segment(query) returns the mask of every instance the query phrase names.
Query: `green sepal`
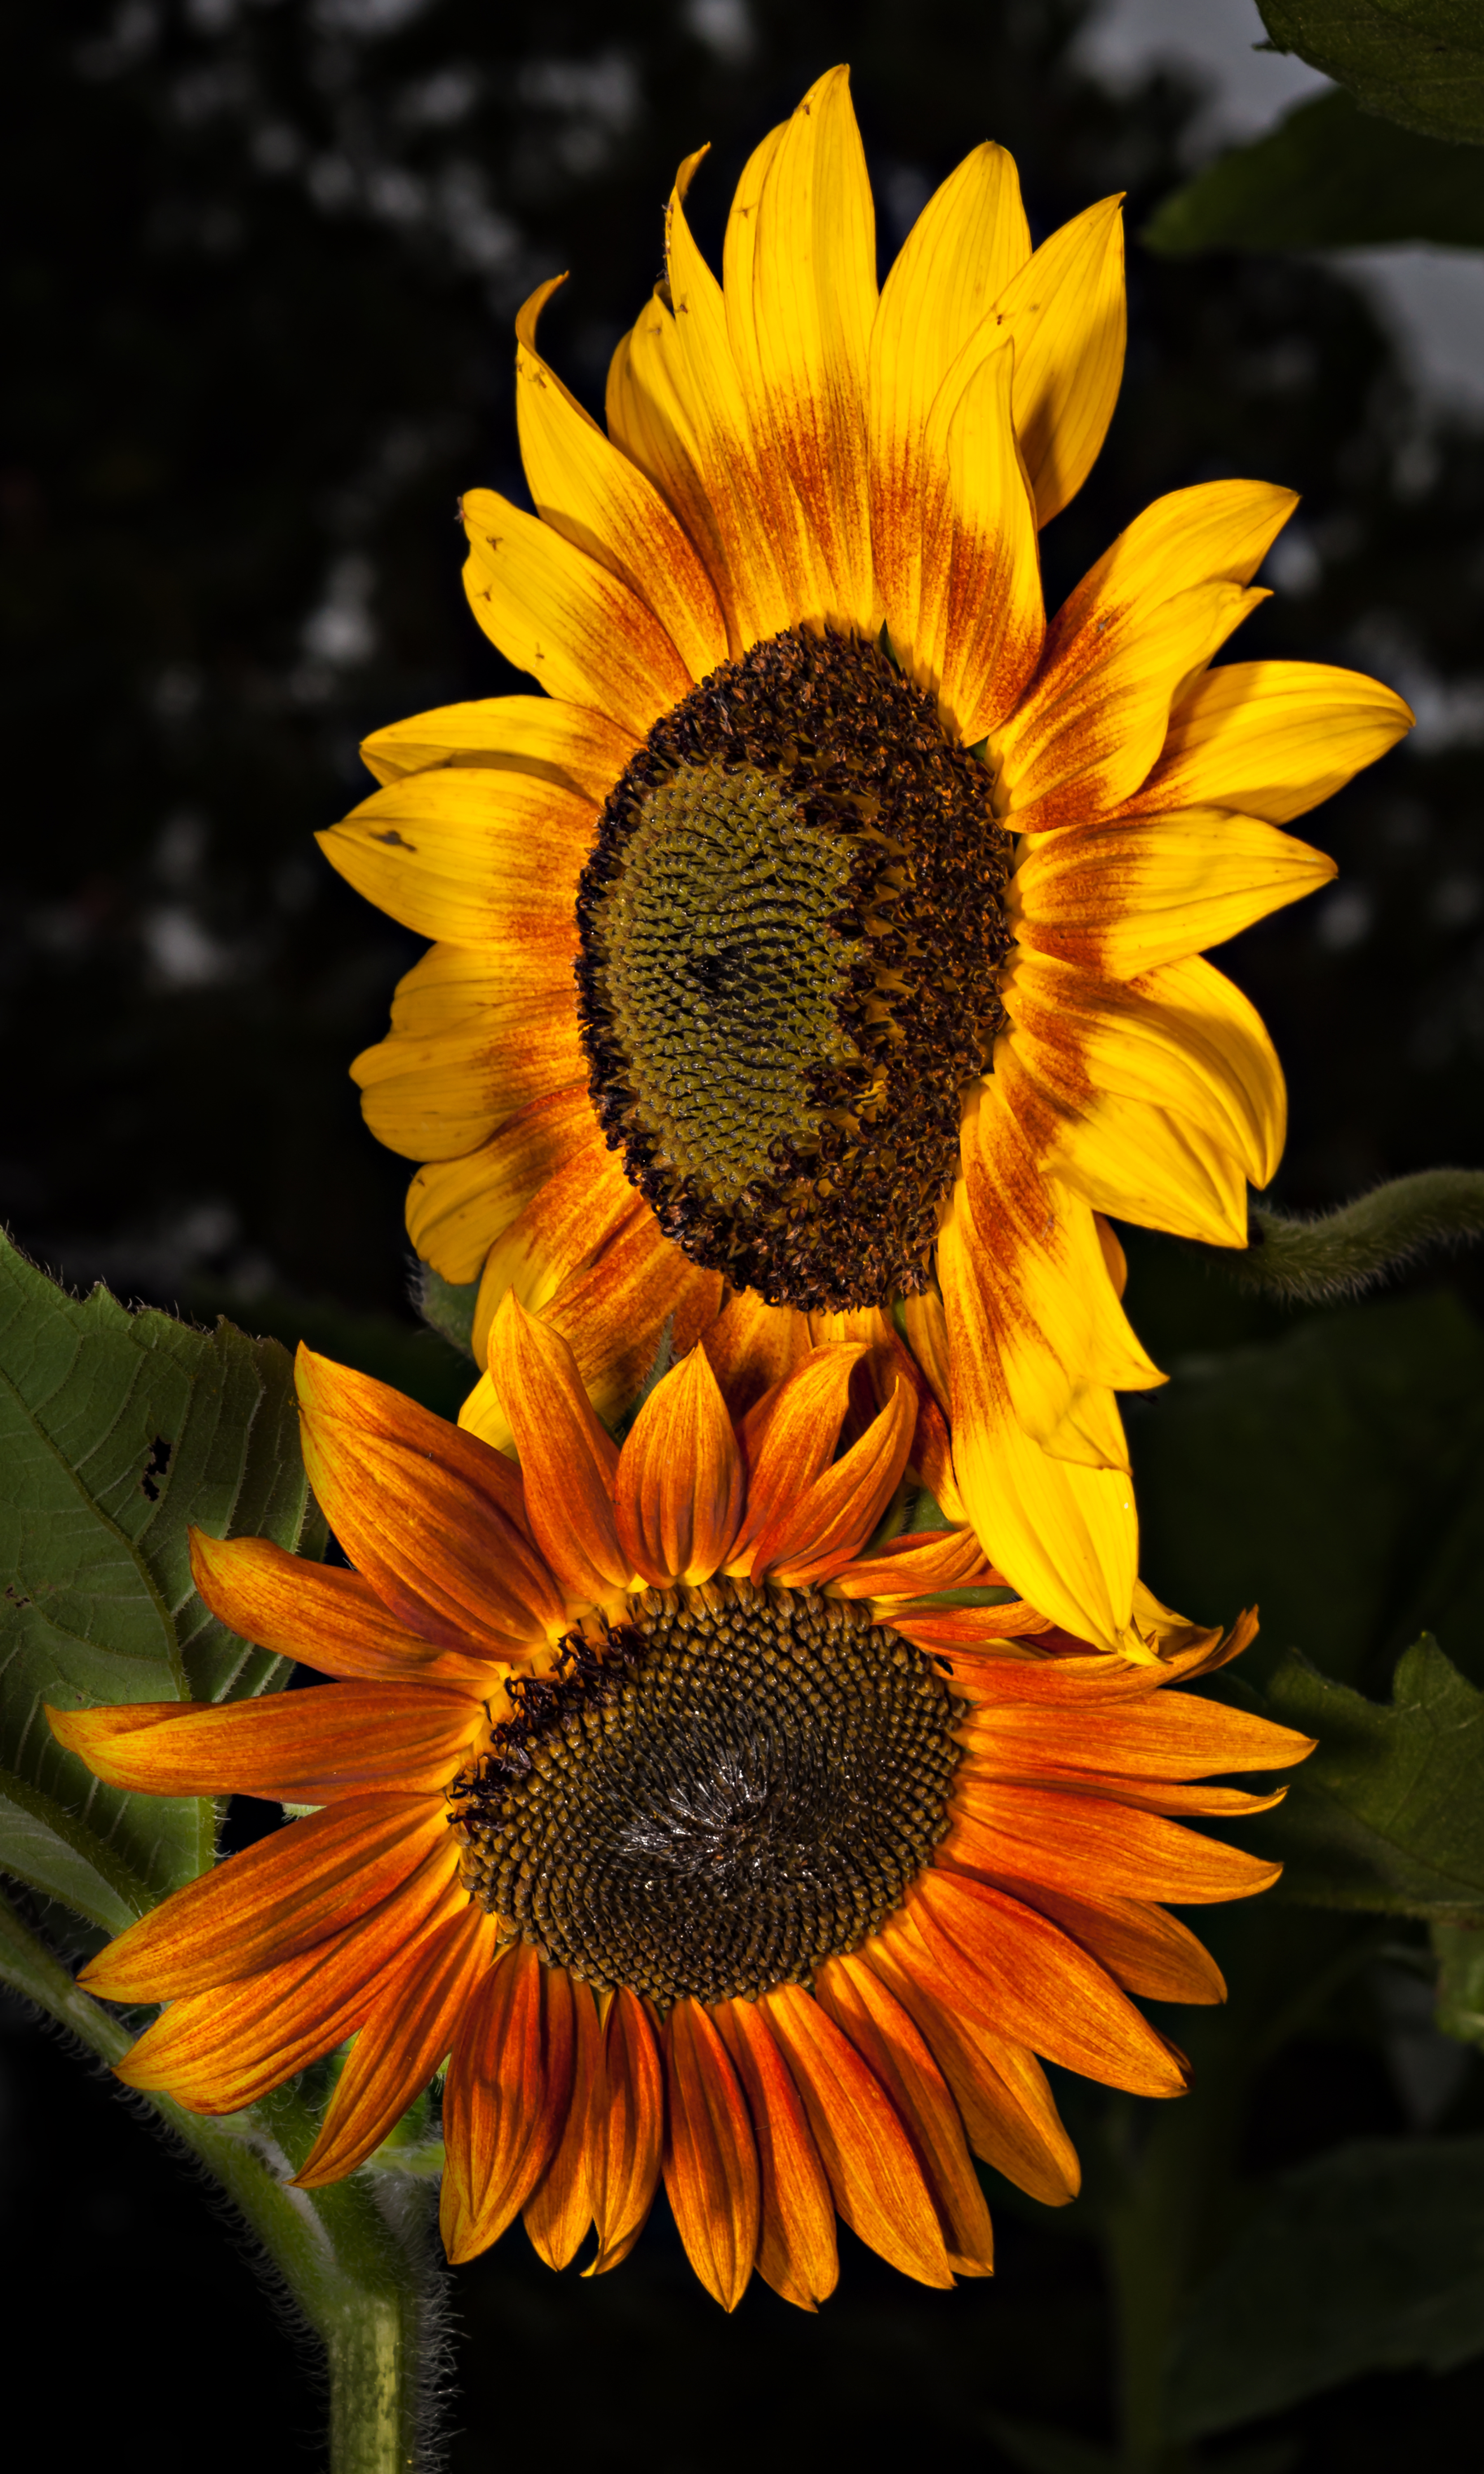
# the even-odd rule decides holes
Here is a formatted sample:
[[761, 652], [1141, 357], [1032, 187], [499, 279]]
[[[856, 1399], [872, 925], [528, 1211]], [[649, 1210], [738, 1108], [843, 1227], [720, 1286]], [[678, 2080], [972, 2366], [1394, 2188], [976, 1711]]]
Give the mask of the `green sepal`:
[[1473, 247], [1484, 246], [1484, 166], [1474, 152], [1422, 135], [1363, 111], [1346, 92], [1336, 91], [1303, 104], [1269, 133], [1224, 155], [1162, 202], [1138, 237], [1160, 255], [1185, 255], [1215, 249], [1273, 252], [1413, 241]]
[[190, 1581], [188, 1531], [194, 1522], [214, 1535], [261, 1534], [291, 1549], [315, 1552], [325, 1534], [303, 1475], [290, 1362], [275, 1343], [251, 1340], [226, 1323], [205, 1334], [153, 1309], [131, 1314], [101, 1286], [84, 1300], [70, 1297], [0, 1236], [0, 1448], [8, 1476], [0, 1510], [0, 1868], [112, 1931], [211, 1861], [218, 1814], [209, 1799], [136, 1796], [104, 1785], [52, 1736], [41, 1708], [246, 1697], [285, 1680], [288, 1664], [231, 1635], [205, 1608]]
[[1397, 1662], [1390, 1705], [1379, 1705], [1321, 1673], [1294, 1652], [1271, 1675], [1264, 1699], [1270, 1716], [1318, 1739], [1318, 1749], [1294, 1776], [1285, 1803], [1249, 1827], [1249, 1841], [1285, 1865], [1275, 1896], [1307, 1904], [1408, 1916], [1456, 1924], [1484, 1923], [1484, 1695], [1460, 1675], [1428, 1634]]
[[1296, 54], [1350, 90], [1362, 109], [1423, 133], [1465, 144], [1484, 144], [1484, 25], [1476, 0], [1258, 0], [1259, 11], [1276, 48]]
[[1435, 2021], [1440, 2031], [1457, 2040], [1484, 2047], [1484, 1931], [1478, 1926], [1433, 1922], [1430, 1938], [1438, 1966]]
[[419, 1262], [413, 1281], [413, 1301], [423, 1322], [435, 1332], [471, 1361], [475, 1360], [472, 1337], [475, 1307], [481, 1283], [477, 1280], [465, 1284], [449, 1284], [428, 1263]]

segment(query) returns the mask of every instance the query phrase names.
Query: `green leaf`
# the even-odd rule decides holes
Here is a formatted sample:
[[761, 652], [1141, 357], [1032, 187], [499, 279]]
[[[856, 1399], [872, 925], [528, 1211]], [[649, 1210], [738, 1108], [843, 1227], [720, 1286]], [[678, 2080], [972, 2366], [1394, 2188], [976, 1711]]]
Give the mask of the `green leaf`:
[[1484, 2137], [1364, 2142], [1344, 2146], [1283, 2176], [1207, 2282], [1196, 2292], [1177, 2336], [1168, 2391], [1169, 2436], [1186, 2441], [1272, 2414], [1318, 2391], [1373, 2370], [1421, 2365], [1438, 2373], [1484, 2351]]
[[1459, 2041], [1484, 2046], [1484, 1930], [1472, 1926], [1434, 1922], [1430, 1935], [1439, 1966], [1435, 2021], [1440, 2031]]
[[1424, 133], [1469, 144], [1484, 144], [1484, 27], [1476, 0], [1259, 0], [1260, 14], [1278, 49], [1296, 53], [1348, 88], [1364, 109]]
[[1248, 1827], [1249, 1841], [1285, 1864], [1277, 1896], [1317, 1905], [1466, 1923], [1484, 1920], [1484, 1700], [1426, 1634], [1398, 1661], [1390, 1706], [1375, 1704], [1291, 1654], [1268, 1683], [1265, 1702], [1273, 1717], [1318, 1738], [1318, 1749], [1296, 1774], [1285, 1803]]
[[1327, 1672], [1380, 1695], [1400, 1652], [1426, 1626], [1438, 1632], [1476, 1682], [1484, 1680], [1484, 1332], [1455, 1298], [1443, 1294], [1363, 1305], [1310, 1319], [1276, 1339], [1175, 1362], [1169, 1385], [1128, 1405], [1128, 1429], [1140, 1505], [1144, 1577], [1162, 1600], [1206, 1622], [1232, 1616], [1243, 1604], [1259, 1606], [1263, 1631], [1241, 1670], [1258, 1680], [1295, 1641]]
[[1484, 247], [1484, 165], [1474, 152], [1414, 133], [1360, 110], [1349, 95], [1337, 90], [1303, 105], [1264, 136], [1226, 154], [1164, 201], [1139, 234], [1147, 248], [1176, 256], [1217, 248], [1273, 251], [1414, 241]]
[[211, 1860], [214, 1808], [197, 1799], [136, 1797], [103, 1785], [52, 1737], [40, 1707], [242, 1697], [282, 1681], [285, 1663], [228, 1634], [199, 1599], [189, 1577], [188, 1527], [194, 1522], [217, 1536], [255, 1533], [310, 1552], [323, 1535], [302, 1470], [289, 1361], [275, 1343], [249, 1340], [226, 1323], [207, 1335], [152, 1310], [131, 1315], [100, 1286], [84, 1300], [73, 1299], [0, 1236], [0, 1448], [8, 1476], [0, 1513], [0, 1867], [112, 1931]]

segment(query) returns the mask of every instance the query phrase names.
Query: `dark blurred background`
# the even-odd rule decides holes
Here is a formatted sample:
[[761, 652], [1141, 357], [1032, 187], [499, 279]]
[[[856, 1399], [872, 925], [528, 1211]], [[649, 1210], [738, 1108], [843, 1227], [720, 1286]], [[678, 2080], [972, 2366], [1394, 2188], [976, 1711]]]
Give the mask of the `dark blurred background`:
[[[1152, 496], [1232, 473], [1281, 480], [1304, 494], [1238, 650], [1364, 666], [1412, 695], [1425, 726], [1305, 827], [1343, 865], [1340, 884], [1220, 957], [1263, 1010], [1290, 1073], [1294, 1117], [1278, 1200], [1316, 1207], [1410, 1168], [1484, 1160], [1484, 838], [1474, 788], [1484, 730], [1484, 432], [1419, 390], [1362, 288], [1336, 266], [1274, 256], [1160, 262], [1137, 246], [1139, 225], [1183, 174], [1207, 99], [1194, 79], [1156, 71], [1094, 80], [1084, 0], [568, 0], [529, 9], [462, 0], [137, 0], [37, 9], [6, 10], [3, 524], [6, 725], [0, 1220], [60, 1277], [334, 1347], [453, 1409], [467, 1370], [414, 1325], [400, 1204], [408, 1170], [365, 1134], [347, 1072], [419, 948], [333, 877], [309, 837], [371, 788], [355, 752], [365, 731], [417, 709], [518, 687], [467, 617], [454, 503], [475, 482], [523, 497], [512, 415], [512, 314], [540, 278], [570, 267], [542, 345], [595, 410], [610, 351], [659, 272], [662, 205], [679, 157], [713, 141], [692, 203], [708, 247], [746, 153], [825, 66], [848, 57], [876, 190], [884, 266], [937, 180], [986, 134], [1016, 154], [1036, 238], [1110, 189], [1129, 191], [1131, 339], [1123, 399], [1096, 473], [1043, 543], [1052, 601]], [[660, 2221], [630, 2267], [594, 2287], [551, 2279], [515, 2237], [457, 2281], [465, 2327], [459, 2474], [539, 2453], [687, 2473], [850, 2453], [871, 2462], [944, 2449], [1070, 2474], [1112, 2461], [1013, 2444], [993, 2414], [1066, 2425], [1095, 2453], [1111, 2417], [1106, 2268], [1082, 2208], [1054, 2222], [1000, 2192], [1002, 2274], [945, 2299], [908, 2290], [850, 2243], [841, 2297], [814, 2323], [755, 2290], [730, 2324], [692, 2286]], [[3, 2170], [28, 2269], [7, 2333], [28, 2360], [87, 2364], [92, 2423], [118, 2467], [312, 2462], [317, 2400], [203, 2202], [106, 2091], [16, 2019], [4, 2040]], [[1484, 2122], [1471, 2055], [1431, 2036], [1409, 1949], [1325, 1921], [1338, 1990], [1253, 2077], [1234, 2170], [1257, 2176], [1341, 2137]], [[1376, 2375], [1200, 2462], [1255, 2474], [1329, 2463], [1478, 2468], [1478, 2368]], [[1145, 1244], [1135, 1258], [1136, 1318], [1167, 1363], [1296, 1336], [1176, 1249]], [[1424, 1343], [1459, 1376], [1459, 1332], [1425, 1295], [1390, 1306], [1393, 1357]], [[1362, 1457], [1409, 1449], [1384, 1381], [1349, 1406]], [[1315, 1975], [1314, 1918], [1274, 1924], [1294, 1987]], [[1366, 1637], [1389, 1661], [1405, 1633], [1400, 1582]], [[1169, 1594], [1190, 1532], [1150, 1514]], [[1352, 1625], [1334, 1665], [1379, 1691]], [[1258, 1519], [1225, 1529], [1235, 1590]], [[1137, 2135], [1102, 2114], [1086, 2123], [1092, 2148]], [[1239, 1966], [1251, 1914], [1220, 1927]], [[1480, 1606], [1476, 1554], [1454, 1599]]]

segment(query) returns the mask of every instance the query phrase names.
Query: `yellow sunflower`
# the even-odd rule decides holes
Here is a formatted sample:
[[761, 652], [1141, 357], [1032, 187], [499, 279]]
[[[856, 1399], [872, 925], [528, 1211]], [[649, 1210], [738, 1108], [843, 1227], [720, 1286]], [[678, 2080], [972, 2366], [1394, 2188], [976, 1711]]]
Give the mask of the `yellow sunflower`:
[[[433, 712], [378, 733], [364, 751], [383, 788], [322, 840], [333, 864], [369, 898], [436, 943], [396, 991], [391, 1036], [355, 1063], [372, 1131], [421, 1166], [408, 1206], [417, 1249], [450, 1283], [480, 1281], [475, 1354], [511, 1289], [564, 1335], [605, 1413], [632, 1401], [667, 1323], [681, 1351], [729, 1299], [730, 1349], [774, 1371], [833, 1329], [869, 1330], [895, 1302], [953, 1425], [960, 1502], [1016, 1585], [1080, 1636], [1145, 1655], [1132, 1613], [1137, 1533], [1115, 1392], [1161, 1380], [1122, 1314], [1120, 1250], [1101, 1213], [1230, 1247], [1246, 1244], [1248, 1185], [1269, 1182], [1285, 1130], [1281, 1068], [1253, 1007], [1198, 954], [1331, 876], [1330, 861], [1279, 830], [1392, 745], [1411, 717], [1397, 695], [1357, 673], [1281, 661], [1209, 667], [1256, 600], [1250, 581], [1295, 501], [1285, 489], [1233, 479], [1173, 493], [1132, 523], [1047, 624], [1037, 534], [1082, 484], [1102, 441], [1119, 384], [1125, 332], [1119, 200], [1096, 204], [1032, 253], [1012, 158], [982, 145], [929, 201], [877, 296], [873, 201], [843, 69], [832, 70], [754, 154], [734, 198], [718, 283], [685, 223], [686, 161], [668, 207], [665, 279], [612, 359], [604, 434], [539, 353], [539, 288], [517, 320], [516, 401], [535, 516], [482, 489], [464, 499], [472, 611], [501, 652], [546, 690]], [[467, 1415], [496, 1444], [510, 1433], [487, 1386]]]
[[697, 2275], [729, 2309], [756, 2270], [786, 2298], [811, 2309], [836, 2282], [835, 2214], [906, 2274], [937, 2287], [992, 2268], [991, 2225], [970, 2151], [1051, 2205], [1075, 2193], [1078, 2166], [1037, 2056], [1145, 2096], [1180, 2094], [1182, 2060], [1128, 1997], [1211, 2002], [1224, 1989], [1208, 1953], [1159, 1903], [1219, 1901], [1262, 1889], [1277, 1869], [1167, 1818], [1257, 1808], [1265, 1799], [1194, 1783], [1214, 1770], [1267, 1770], [1303, 1757], [1304, 1737], [1166, 1686], [1240, 1647], [1141, 1604], [1164, 1657], [1140, 1667], [1066, 1640], [1024, 1604], [942, 1605], [942, 1592], [993, 1583], [971, 1530], [870, 1542], [912, 1447], [916, 1395], [898, 1369], [835, 1459], [861, 1345], [817, 1348], [737, 1426], [701, 1347], [657, 1386], [619, 1452], [596, 1419], [565, 1343], [506, 1297], [491, 1353], [521, 1467], [374, 1382], [299, 1351], [307, 1467], [354, 1571], [304, 1564], [264, 1540], [193, 1540], [199, 1589], [233, 1629], [338, 1679], [321, 1688], [224, 1708], [156, 1705], [49, 1713], [54, 1731], [109, 1783], [151, 1793], [252, 1792], [319, 1807], [180, 1891], [93, 1959], [83, 1980], [107, 2000], [166, 2002], [119, 2073], [207, 2114], [236, 2111], [353, 2036], [300, 2186], [337, 2180], [368, 2156], [446, 2057], [443, 2227], [451, 2258], [470, 2258], [521, 2215], [540, 2255], [564, 2267], [595, 2228], [594, 2271], [632, 2249], [661, 2180]]

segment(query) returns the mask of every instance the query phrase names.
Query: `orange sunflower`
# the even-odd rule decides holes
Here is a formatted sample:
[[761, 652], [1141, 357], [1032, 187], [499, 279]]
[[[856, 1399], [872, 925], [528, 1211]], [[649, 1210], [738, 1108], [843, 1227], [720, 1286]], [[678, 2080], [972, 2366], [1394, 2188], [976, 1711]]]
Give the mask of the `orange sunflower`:
[[[1014, 1584], [1077, 1635], [1138, 1657], [1137, 1525], [1115, 1392], [1162, 1380], [1122, 1315], [1120, 1250], [1101, 1213], [1227, 1247], [1247, 1243], [1247, 1186], [1270, 1181], [1284, 1138], [1283, 1080], [1258, 1016], [1199, 953], [1330, 877], [1330, 861], [1279, 830], [1387, 749], [1411, 720], [1398, 696], [1357, 673], [1282, 661], [1209, 666], [1257, 599], [1251, 580], [1296, 500], [1285, 489], [1236, 479], [1178, 491], [1139, 516], [1046, 622], [1037, 532], [1081, 487], [1114, 408], [1125, 329], [1119, 200], [1094, 205], [1032, 252], [1012, 158], [981, 145], [926, 205], [878, 295], [873, 202], [844, 69], [830, 71], [755, 152], [735, 193], [719, 283], [692, 240], [682, 203], [699, 156], [682, 165], [667, 213], [665, 278], [612, 360], [604, 433], [538, 351], [543, 284], [517, 319], [516, 402], [535, 516], [482, 489], [464, 500], [472, 611], [501, 652], [547, 691], [454, 706], [379, 731], [364, 751], [383, 788], [322, 840], [331, 861], [363, 894], [436, 943], [397, 990], [390, 1037], [355, 1063], [372, 1131], [419, 1163], [408, 1217], [417, 1250], [451, 1284], [478, 1281], [476, 1357], [510, 1289], [566, 1337], [605, 1415], [633, 1401], [667, 1322], [682, 1352], [730, 1296], [730, 1346], [789, 1365], [843, 1312], [879, 1319], [895, 1303], [953, 1422], [960, 1499]], [[511, 1430], [487, 1386], [467, 1420], [498, 1445]]]
[[155, 1705], [49, 1713], [56, 1734], [110, 1783], [151, 1793], [252, 1792], [319, 1807], [173, 1896], [93, 1960], [83, 1980], [108, 2000], [167, 2003], [121, 2066], [121, 2077], [210, 2114], [241, 2108], [352, 2037], [301, 2186], [341, 2178], [370, 2154], [446, 2057], [443, 2227], [450, 2258], [470, 2258], [521, 2215], [539, 2253], [563, 2267], [595, 2227], [594, 2271], [616, 2266], [636, 2241], [661, 2178], [695, 2271], [729, 2309], [756, 2269], [781, 2295], [811, 2309], [836, 2282], [836, 2213], [890, 2263], [931, 2286], [992, 2268], [991, 2225], [970, 2151], [1051, 2205], [1073, 2195], [1078, 2168], [1037, 2055], [1137, 2094], [1178, 2095], [1182, 2061], [1128, 1997], [1212, 2002], [1224, 1990], [1209, 1956], [1158, 1903], [1219, 1901], [1265, 1887], [1276, 1869], [1165, 1817], [1257, 1809], [1266, 1799], [1193, 1783], [1213, 1770], [1273, 1769], [1308, 1748], [1285, 1729], [1163, 1687], [1240, 1647], [1141, 1603], [1163, 1658], [1137, 1667], [1066, 1639], [1024, 1603], [945, 1604], [945, 1591], [993, 1593], [996, 1579], [966, 1528], [872, 1542], [912, 1450], [917, 1396], [900, 1365], [874, 1368], [884, 1404], [850, 1401], [862, 1346], [820, 1347], [736, 1423], [701, 1347], [658, 1384], [619, 1451], [594, 1417], [567, 1345], [508, 1297], [495, 1322], [491, 1364], [520, 1449], [520, 1467], [379, 1384], [299, 1350], [299, 1380], [310, 1477], [355, 1570], [304, 1564], [264, 1540], [193, 1540], [201, 1594], [234, 1630], [336, 1678], [323, 1688], [222, 1708]]

